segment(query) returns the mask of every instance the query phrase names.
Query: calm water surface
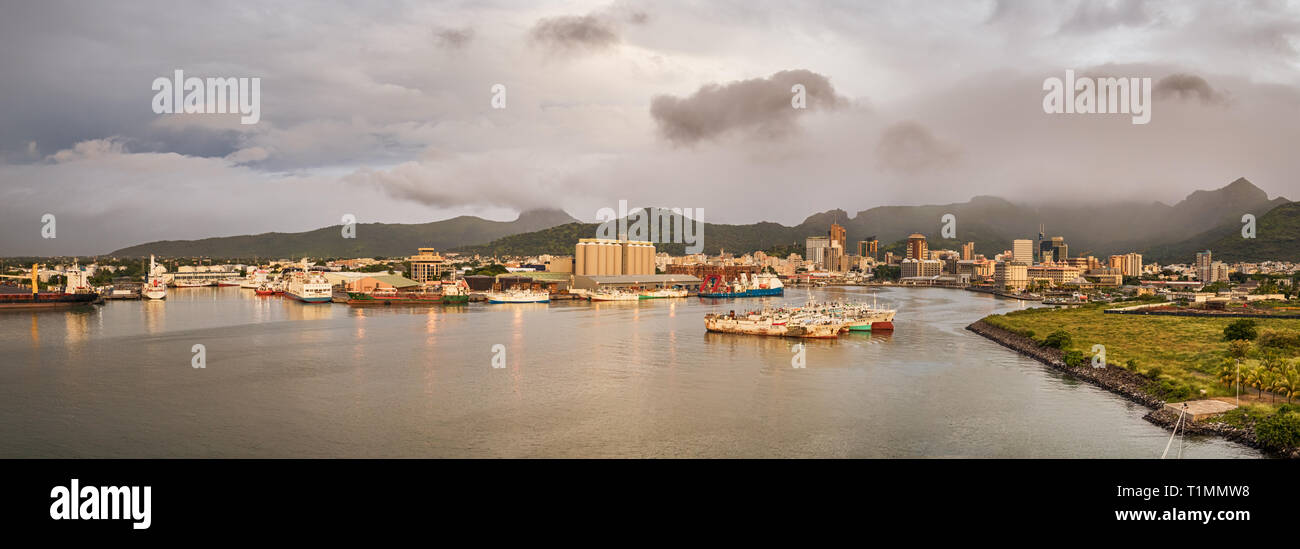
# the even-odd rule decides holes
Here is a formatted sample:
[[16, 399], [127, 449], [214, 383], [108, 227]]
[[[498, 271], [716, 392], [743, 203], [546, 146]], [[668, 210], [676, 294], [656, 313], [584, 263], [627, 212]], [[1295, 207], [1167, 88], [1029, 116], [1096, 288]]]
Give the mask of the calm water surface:
[[[723, 301], [691, 299], [589, 304], [584, 302], [398, 309], [303, 304], [234, 288], [173, 289], [165, 302], [115, 301], [85, 311], [0, 312], [0, 457], [1160, 457], [1169, 434], [1141, 419], [1147, 410], [1087, 384], [1077, 382], [962, 329], [983, 315], [1019, 308], [1019, 302], [948, 289], [819, 289], [816, 298], [878, 299], [900, 309], [893, 334], [851, 334], [832, 341], [807, 341], [805, 370], [791, 368], [793, 340], [704, 333], [702, 317], [707, 312], [756, 307], [760, 300]], [[1260, 457], [1253, 449], [1216, 439], [1186, 439], [1183, 457]], [[206, 369], [191, 368], [194, 344], [206, 346]], [[782, 302], [804, 303], [809, 290], [790, 289]], [[505, 348], [505, 368], [492, 368], [497, 343]]]

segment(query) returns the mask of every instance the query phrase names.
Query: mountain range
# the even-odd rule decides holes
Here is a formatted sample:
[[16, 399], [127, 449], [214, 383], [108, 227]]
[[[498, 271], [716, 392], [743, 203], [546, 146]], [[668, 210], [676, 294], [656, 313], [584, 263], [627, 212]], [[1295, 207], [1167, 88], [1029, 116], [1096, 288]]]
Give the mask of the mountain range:
[[[704, 251], [713, 255], [723, 250], [741, 253], [757, 250], [801, 251], [807, 236], [826, 235], [832, 222], [844, 226], [851, 250], [857, 241], [876, 236], [885, 248], [915, 232], [927, 235], [932, 249], [957, 249], [962, 242], [974, 241], [977, 252], [990, 256], [1010, 248], [1013, 238], [1036, 239], [1040, 224], [1044, 224], [1046, 236], [1064, 236], [1071, 256], [1141, 252], [1146, 262], [1191, 262], [1197, 250], [1212, 249], [1217, 260], [1300, 259], [1300, 206], [1282, 197], [1273, 198], [1242, 177], [1219, 189], [1195, 191], [1173, 206], [1155, 202], [1069, 203], [1018, 204], [999, 197], [978, 196], [964, 203], [917, 206], [880, 206], [851, 214], [839, 209], [813, 214], [794, 227], [768, 222], [745, 224], [704, 224]], [[499, 222], [468, 216], [423, 224], [358, 224], [355, 239], [340, 239], [339, 225], [301, 233], [281, 233], [150, 243], [115, 251], [112, 256], [140, 256], [144, 255], [230, 257], [343, 257], [411, 255], [418, 246], [490, 255], [571, 254], [578, 239], [596, 236], [596, 223], [581, 223], [561, 210], [535, 210], [522, 213], [516, 221]], [[1242, 215], [1251, 214], [1257, 218], [1256, 239], [1241, 239]], [[956, 239], [940, 238], [945, 214], [955, 215]], [[660, 244], [658, 249], [675, 254], [684, 253], [684, 244]]]

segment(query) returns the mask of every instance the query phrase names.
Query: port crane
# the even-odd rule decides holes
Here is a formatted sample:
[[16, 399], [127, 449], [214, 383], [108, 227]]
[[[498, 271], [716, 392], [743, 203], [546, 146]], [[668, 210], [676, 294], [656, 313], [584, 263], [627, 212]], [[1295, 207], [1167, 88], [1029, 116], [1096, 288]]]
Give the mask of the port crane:
[[39, 284], [38, 286], [40, 264], [33, 264], [32, 266], [30, 275], [18, 275], [0, 274], [0, 278], [30, 279], [33, 295], [37, 294], [39, 290]]

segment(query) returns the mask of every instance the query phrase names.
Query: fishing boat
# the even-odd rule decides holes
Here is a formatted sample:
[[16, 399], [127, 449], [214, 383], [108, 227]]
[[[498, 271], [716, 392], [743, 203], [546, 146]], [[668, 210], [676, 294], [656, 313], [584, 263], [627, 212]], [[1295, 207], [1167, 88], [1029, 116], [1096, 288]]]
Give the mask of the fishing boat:
[[144, 299], [157, 300], [162, 300], [166, 298], [167, 292], [167, 288], [159, 276], [156, 270], [155, 257], [151, 255], [150, 260], [150, 264], [145, 285], [141, 289], [141, 295]]
[[549, 303], [549, 292], [517, 289], [512, 289], [500, 292], [496, 291], [487, 292], [486, 295], [489, 303], [497, 304], [512, 303]]
[[652, 290], [644, 290], [639, 295], [639, 299], [651, 299], [674, 298], [688, 297], [688, 291], [683, 288], [661, 288]]
[[237, 277], [232, 277], [217, 281], [217, 286], [222, 287], [237, 287], [241, 285], [241, 279]]
[[241, 289], [255, 289], [268, 281], [268, 271], [259, 269], [254, 272], [240, 281], [239, 285]]
[[737, 315], [734, 311], [727, 314], [710, 314], [705, 317], [706, 330], [710, 332], [783, 337], [831, 339], [836, 338], [846, 325], [844, 320], [822, 315], [802, 314], [793, 312], [764, 310]]
[[892, 321], [896, 313], [895, 310], [877, 308], [873, 305], [858, 303], [834, 303], [821, 304], [811, 303], [796, 310], [807, 313], [824, 315], [846, 320], [845, 331], [889, 331], [894, 329]]
[[445, 304], [467, 304], [469, 301], [469, 290], [466, 284], [462, 281], [458, 281], [449, 285], [444, 285], [442, 289], [442, 302]]
[[600, 301], [637, 301], [641, 298], [639, 294], [631, 292], [614, 289], [606, 289], [588, 293], [588, 299], [593, 302]]
[[256, 295], [261, 296], [270, 296], [275, 295], [275, 291], [271, 285], [267, 283], [263, 283], [254, 290]]
[[767, 273], [758, 273], [751, 276], [742, 273], [737, 280], [731, 283], [724, 283], [720, 275], [715, 274], [706, 276], [700, 287], [699, 298], [735, 298], [780, 296], [784, 295], [784, 285], [777, 276]]
[[332, 284], [322, 274], [313, 272], [296, 272], [290, 277], [282, 292], [287, 296], [298, 301], [306, 303], [332, 303]]
[[205, 287], [211, 285], [210, 281], [198, 280], [179, 280], [173, 279], [173, 286], [177, 288], [188, 288]]

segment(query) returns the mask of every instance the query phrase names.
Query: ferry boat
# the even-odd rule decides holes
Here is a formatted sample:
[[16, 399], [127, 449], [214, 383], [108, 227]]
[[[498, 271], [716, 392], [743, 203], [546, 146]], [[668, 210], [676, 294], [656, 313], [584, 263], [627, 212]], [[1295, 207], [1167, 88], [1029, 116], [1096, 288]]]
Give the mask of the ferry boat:
[[742, 273], [738, 280], [730, 284], [723, 283], [721, 277], [715, 274], [707, 276], [700, 286], [699, 298], [734, 298], [780, 296], [784, 295], [784, 286], [777, 276], [766, 273], [758, 273], [751, 277]]
[[166, 298], [167, 292], [167, 287], [157, 275], [156, 270], [155, 257], [151, 255], [150, 260], [150, 264], [145, 285], [141, 289], [141, 295], [144, 299], [157, 300], [162, 300]]
[[639, 294], [615, 289], [606, 289], [589, 293], [587, 298], [591, 301], [637, 301], [641, 298]]
[[292, 275], [284, 288], [283, 293], [289, 297], [305, 303], [332, 303], [332, 284], [322, 274], [313, 272], [297, 272]]
[[661, 288], [659, 289], [642, 291], [639, 295], [639, 299], [683, 298], [688, 296], [688, 291], [683, 288]]
[[485, 293], [489, 303], [497, 304], [510, 303], [549, 303], [549, 292], [543, 291], [539, 291], [511, 289], [506, 291], [500, 292], [494, 291]]

